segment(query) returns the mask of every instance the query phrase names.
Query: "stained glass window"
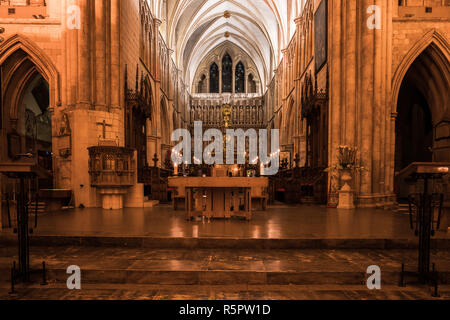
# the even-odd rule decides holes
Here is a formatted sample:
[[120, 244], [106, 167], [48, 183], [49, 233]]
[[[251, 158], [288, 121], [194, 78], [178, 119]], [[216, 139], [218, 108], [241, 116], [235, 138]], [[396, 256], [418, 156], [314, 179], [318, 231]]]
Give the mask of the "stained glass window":
[[227, 54], [223, 57], [222, 62], [222, 92], [225, 93], [232, 93], [232, 71], [233, 73], [232, 66], [232, 60], [231, 55]]
[[236, 67], [235, 78], [235, 93], [245, 93], [245, 68], [241, 61], [239, 62]]
[[216, 63], [213, 63], [210, 68], [210, 93], [219, 93], [219, 71], [218, 67]]

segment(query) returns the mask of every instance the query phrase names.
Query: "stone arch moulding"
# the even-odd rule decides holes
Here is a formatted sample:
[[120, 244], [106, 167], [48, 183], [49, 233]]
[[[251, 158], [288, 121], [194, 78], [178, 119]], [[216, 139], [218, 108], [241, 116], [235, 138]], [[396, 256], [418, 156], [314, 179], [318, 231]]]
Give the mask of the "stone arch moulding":
[[[391, 99], [392, 103], [391, 108], [392, 113], [395, 114], [397, 111], [398, 98], [404, 78], [409, 69], [414, 62], [430, 45], [434, 44], [446, 60], [447, 64], [442, 67], [449, 68], [450, 58], [450, 45], [444, 36], [434, 29], [432, 29], [425, 34], [408, 52], [401, 62], [394, 75], [392, 83], [392, 95]], [[449, 74], [450, 70], [444, 71], [444, 74]]]
[[26, 37], [17, 34], [12, 36], [0, 45], [0, 66], [15, 52], [21, 49], [26, 53], [44, 79], [48, 82], [50, 94], [49, 100], [51, 109], [61, 105], [61, 86], [59, 73], [51, 60], [46, 53], [41, 50], [38, 46]]
[[21, 100], [23, 98], [22, 94], [26, 88], [37, 74], [39, 73], [36, 67], [31, 67], [28, 71], [21, 79], [21, 81], [15, 89], [13, 94], [11, 96], [9, 114], [10, 112], [10, 119], [18, 120], [19, 116], [19, 112]]
[[294, 132], [296, 125], [294, 114], [295, 112], [295, 105], [294, 98], [292, 97], [288, 100], [289, 102], [287, 112], [287, 116], [285, 120], [286, 121], [285, 126], [286, 135], [286, 140], [285, 142], [287, 143], [289, 139], [293, 139], [294, 133], [296, 132]]

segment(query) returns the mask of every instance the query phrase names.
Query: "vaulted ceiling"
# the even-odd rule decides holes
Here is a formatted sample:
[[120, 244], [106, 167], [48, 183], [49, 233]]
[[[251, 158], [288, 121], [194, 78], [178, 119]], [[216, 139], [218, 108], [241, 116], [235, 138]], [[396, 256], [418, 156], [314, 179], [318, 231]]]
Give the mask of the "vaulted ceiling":
[[174, 59], [178, 67], [184, 71], [184, 79], [187, 84], [192, 85], [192, 81], [198, 66], [205, 56], [212, 50], [223, 43], [228, 41], [238, 46], [250, 56], [259, 70], [262, 84], [267, 85], [272, 77], [274, 70], [282, 58], [281, 50], [287, 46], [295, 30], [294, 20], [300, 13], [305, 0], [148, 0], [154, 15], [162, 21], [161, 32], [169, 47], [175, 51]]

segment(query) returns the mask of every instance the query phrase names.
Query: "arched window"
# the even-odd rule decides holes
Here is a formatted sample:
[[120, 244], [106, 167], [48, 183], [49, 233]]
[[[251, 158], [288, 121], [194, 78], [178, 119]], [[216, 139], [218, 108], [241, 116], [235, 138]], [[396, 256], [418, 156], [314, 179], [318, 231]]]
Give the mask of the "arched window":
[[248, 77], [248, 93], [257, 93], [256, 82], [255, 83], [254, 78], [252, 74], [251, 73]]
[[225, 93], [232, 93], [232, 71], [233, 73], [232, 66], [232, 60], [231, 55], [227, 54], [223, 57], [222, 62], [222, 92]]
[[239, 62], [236, 67], [235, 76], [235, 93], [245, 93], [245, 68], [241, 61]]
[[218, 67], [216, 63], [213, 63], [210, 68], [210, 93], [219, 93], [219, 71]]

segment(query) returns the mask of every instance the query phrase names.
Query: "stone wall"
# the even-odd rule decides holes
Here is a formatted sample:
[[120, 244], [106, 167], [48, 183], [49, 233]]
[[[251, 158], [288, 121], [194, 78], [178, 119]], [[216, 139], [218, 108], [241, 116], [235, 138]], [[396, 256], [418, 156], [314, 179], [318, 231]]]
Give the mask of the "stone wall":
[[[429, 40], [432, 35], [442, 40], [447, 51], [450, 37], [450, 10], [449, 3], [444, 1], [403, 1], [403, 6], [399, 6], [397, 1], [388, 2], [371, 0], [342, 2], [338, 0], [328, 0], [328, 63], [317, 76], [318, 89], [326, 87], [327, 68], [330, 82], [329, 129], [329, 165], [336, 163], [336, 149], [340, 144], [359, 147], [361, 164], [368, 169], [354, 176], [354, 184], [359, 206], [374, 206], [389, 207], [394, 200], [395, 108], [396, 95], [406, 70], [401, 70], [409, 56], [414, 55], [414, 49], [417, 44]], [[292, 144], [294, 152], [299, 153], [301, 159], [306, 157], [306, 152], [304, 124], [299, 118], [301, 111], [301, 89], [305, 75], [310, 72], [314, 77], [314, 14], [321, 0], [307, 1], [303, 15], [297, 19], [297, 44], [295, 49], [291, 45], [283, 51], [283, 59], [265, 96], [266, 108], [268, 112], [269, 125], [282, 129], [282, 144], [287, 150]], [[381, 29], [369, 29], [367, 23], [370, 15], [366, 10], [373, 5], [380, 7]], [[289, 109], [292, 101], [296, 104], [294, 110]], [[450, 53], [446, 51], [443, 55], [448, 57]], [[291, 82], [294, 73], [295, 85]], [[285, 134], [292, 131], [296, 134]], [[415, 58], [421, 53], [417, 51]], [[288, 129], [293, 125], [294, 130]]]

